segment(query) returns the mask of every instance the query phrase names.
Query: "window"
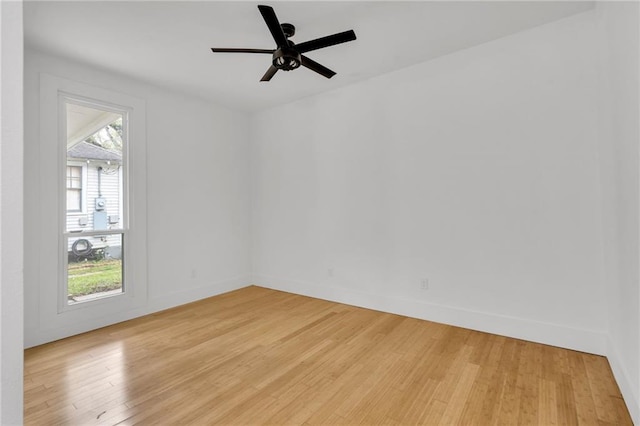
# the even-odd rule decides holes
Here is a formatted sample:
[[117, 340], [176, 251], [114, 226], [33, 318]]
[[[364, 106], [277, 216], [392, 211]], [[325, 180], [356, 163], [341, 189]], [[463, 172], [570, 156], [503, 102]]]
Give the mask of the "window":
[[67, 212], [82, 212], [82, 166], [67, 166], [67, 182], [66, 186], [67, 192]]
[[[120, 295], [125, 292], [125, 275], [123, 266], [124, 244], [127, 230], [126, 203], [124, 185], [127, 178], [126, 161], [128, 111], [86, 100], [66, 96], [63, 100], [66, 119], [66, 135], [64, 142], [66, 149], [66, 201], [67, 211], [62, 234], [66, 249], [66, 267], [64, 292], [66, 305], [71, 305], [93, 301], [102, 298]], [[87, 179], [83, 182], [83, 170]], [[78, 167], [77, 162], [87, 165]], [[86, 198], [86, 206], [82, 205]]]
[[43, 279], [39, 280], [38, 292], [40, 335], [31, 344], [42, 343], [121, 321], [147, 307], [146, 180], [146, 106], [144, 100], [124, 93], [47, 74], [40, 73], [40, 111], [38, 155], [38, 195], [42, 211], [38, 212], [39, 220], [38, 232], [42, 235], [41, 242], [36, 248], [38, 269]]

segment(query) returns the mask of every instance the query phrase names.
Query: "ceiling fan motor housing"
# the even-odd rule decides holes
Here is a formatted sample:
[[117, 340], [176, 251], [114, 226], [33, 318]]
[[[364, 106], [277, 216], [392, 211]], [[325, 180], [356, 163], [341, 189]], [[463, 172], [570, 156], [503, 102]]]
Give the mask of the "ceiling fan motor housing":
[[301, 54], [294, 49], [285, 47], [281, 47], [274, 52], [272, 62], [274, 67], [280, 70], [287, 71], [293, 70], [297, 68], [301, 65]]

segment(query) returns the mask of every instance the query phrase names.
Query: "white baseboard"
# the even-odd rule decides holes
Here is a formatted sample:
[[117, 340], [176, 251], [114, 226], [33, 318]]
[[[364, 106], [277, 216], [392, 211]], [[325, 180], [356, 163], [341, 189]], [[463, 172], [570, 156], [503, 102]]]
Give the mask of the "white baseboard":
[[103, 317], [62, 328], [54, 328], [43, 330], [25, 330], [25, 348], [28, 348], [93, 330], [164, 310], [238, 289], [249, 286], [251, 281], [251, 275], [247, 274], [203, 286], [175, 292], [158, 297], [149, 299], [144, 307], [121, 312], [108, 317]]
[[149, 313], [156, 312], [200, 300], [249, 286], [251, 282], [251, 275], [247, 274], [208, 285], [163, 295], [159, 297], [149, 299], [147, 309]]
[[320, 285], [254, 273], [252, 283], [255, 285], [355, 306], [407, 316], [520, 339], [600, 355], [606, 355], [606, 333], [535, 321], [527, 319], [470, 310], [384, 294], [376, 294], [336, 286]]
[[622, 394], [633, 421], [635, 425], [640, 425], [640, 396], [629, 381], [630, 375], [622, 362], [617, 349], [610, 337], [607, 342], [607, 358], [611, 367], [613, 374]]

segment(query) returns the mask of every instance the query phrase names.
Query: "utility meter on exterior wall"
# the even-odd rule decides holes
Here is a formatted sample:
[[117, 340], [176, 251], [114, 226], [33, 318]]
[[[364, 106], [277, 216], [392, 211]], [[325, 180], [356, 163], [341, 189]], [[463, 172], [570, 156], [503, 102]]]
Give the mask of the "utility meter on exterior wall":
[[97, 197], [95, 200], [95, 210], [97, 211], [101, 211], [105, 209], [106, 207], [106, 199], [102, 197]]

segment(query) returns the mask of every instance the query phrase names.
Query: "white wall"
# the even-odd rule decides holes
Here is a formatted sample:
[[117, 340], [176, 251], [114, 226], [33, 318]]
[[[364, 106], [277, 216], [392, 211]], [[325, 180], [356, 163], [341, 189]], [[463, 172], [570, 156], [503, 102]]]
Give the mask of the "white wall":
[[[351, 86], [255, 114], [252, 120], [252, 236], [254, 280], [255, 284], [601, 354], [605, 352], [607, 323], [605, 300], [597, 146], [597, 53], [595, 12], [591, 11]], [[420, 290], [421, 278], [429, 278], [429, 290]]]
[[23, 274], [23, 217], [23, 175], [22, 171], [23, 129], [22, 115], [23, 107], [22, 93], [23, 83], [22, 1], [9, 2], [0, 1], [0, 257], [0, 425], [15, 425], [22, 424], [23, 408]]
[[[144, 308], [115, 317], [100, 319], [102, 325], [188, 302], [247, 285], [250, 278], [249, 231], [249, 188], [247, 116], [203, 101], [65, 60], [27, 49], [25, 63], [25, 122], [29, 123], [25, 130], [25, 238], [33, 248], [43, 244], [52, 247], [51, 252], [55, 252], [57, 241], [44, 240], [37, 220], [41, 209], [54, 208], [48, 201], [52, 194], [44, 194], [39, 185], [40, 179], [38, 167], [39, 73], [46, 73], [134, 96], [146, 101], [147, 167], [147, 194], [133, 194], [147, 197], [148, 273], [148, 300]], [[36, 251], [28, 248], [25, 263], [25, 333], [26, 347], [67, 335], [68, 331], [43, 329], [39, 316], [43, 308], [37, 304], [42, 286], [55, 285], [55, 277], [37, 276], [42, 260], [30, 254]]]
[[640, 279], [639, 222], [640, 218], [639, 199], [639, 135], [640, 129], [638, 100], [640, 95], [638, 58], [640, 53], [639, 36], [640, 7], [634, 2], [604, 2], [597, 5], [600, 27], [602, 76], [600, 101], [601, 111], [600, 148], [603, 202], [604, 256], [606, 263], [606, 279], [609, 320], [609, 341], [607, 355], [628, 407], [636, 423], [640, 423]]

